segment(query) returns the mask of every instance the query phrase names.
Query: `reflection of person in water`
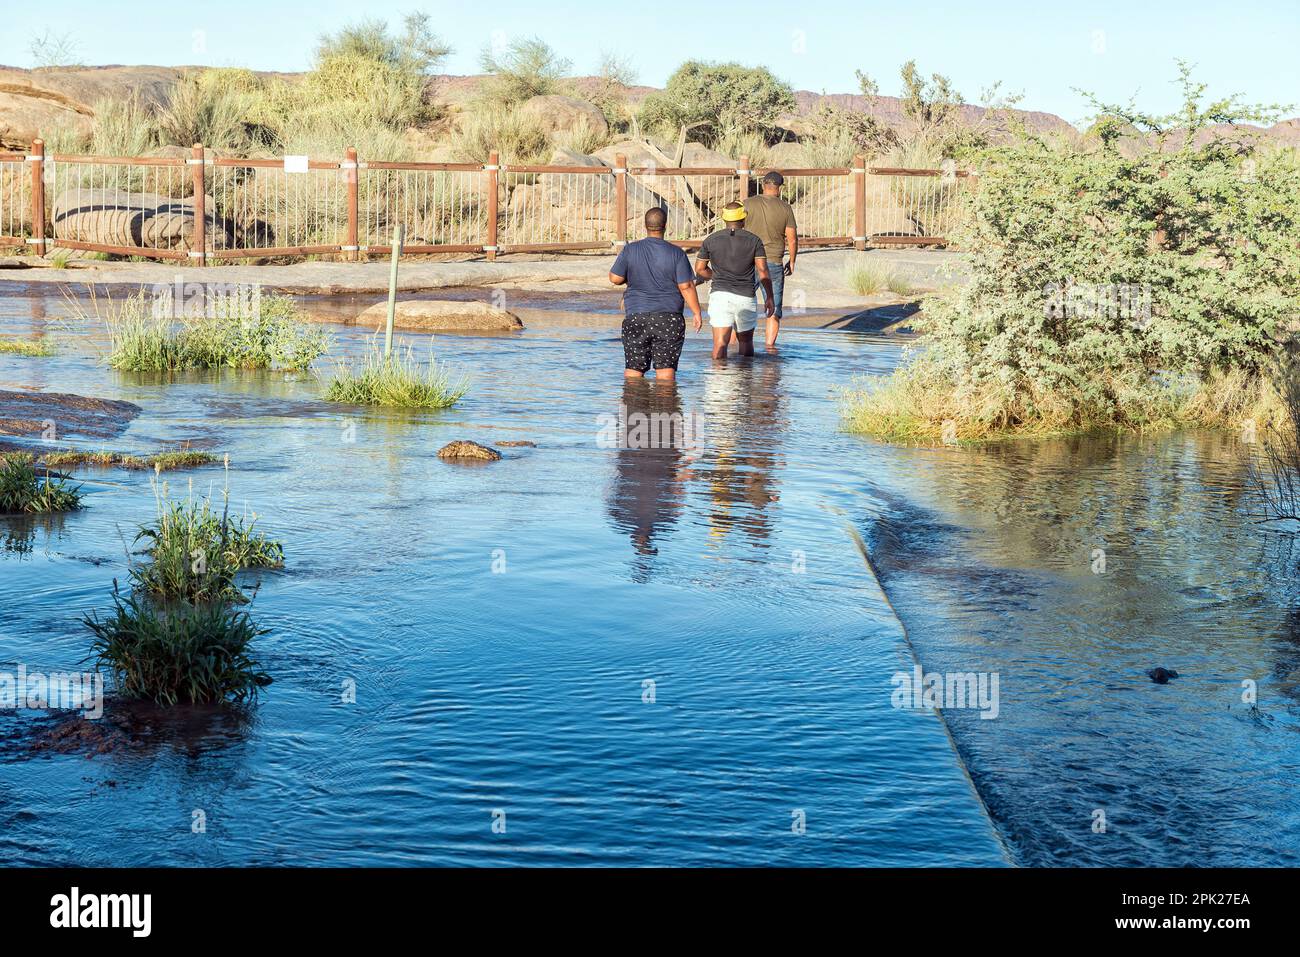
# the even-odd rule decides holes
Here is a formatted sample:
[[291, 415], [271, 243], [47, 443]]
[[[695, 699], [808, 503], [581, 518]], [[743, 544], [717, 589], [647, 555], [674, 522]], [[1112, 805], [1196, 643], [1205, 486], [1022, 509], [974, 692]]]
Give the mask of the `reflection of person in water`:
[[616, 475], [609, 497], [608, 510], [614, 526], [629, 535], [638, 557], [635, 562], [636, 579], [648, 578], [651, 558], [658, 553], [657, 540], [675, 525], [683, 503], [684, 472], [693, 454], [689, 432], [683, 433], [680, 424], [690, 422], [683, 414], [679, 393], [671, 384], [630, 377], [624, 381], [618, 425]]
[[757, 544], [765, 545], [773, 527], [765, 509], [779, 498], [776, 477], [782, 458], [775, 444], [783, 429], [784, 401], [780, 387], [780, 360], [773, 357], [755, 363], [751, 368], [716, 368], [706, 372], [703, 414], [709, 426], [709, 452], [694, 469], [694, 474], [705, 482], [712, 502], [708, 520], [711, 544], [721, 543], [733, 527], [739, 527]]

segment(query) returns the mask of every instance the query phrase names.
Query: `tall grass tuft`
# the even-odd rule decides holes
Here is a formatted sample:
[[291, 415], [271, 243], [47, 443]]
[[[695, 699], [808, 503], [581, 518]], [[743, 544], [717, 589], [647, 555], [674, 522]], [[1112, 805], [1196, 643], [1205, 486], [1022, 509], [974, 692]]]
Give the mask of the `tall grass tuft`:
[[360, 405], [370, 405], [401, 408], [442, 409], [453, 405], [468, 391], [464, 381], [454, 381], [436, 364], [431, 347], [428, 363], [416, 359], [411, 346], [404, 351], [396, 348], [390, 357], [384, 357], [377, 338], [359, 363], [351, 364], [342, 360], [324, 395], [326, 401]]
[[266, 631], [255, 626], [247, 614], [221, 602], [199, 605], [182, 603], [159, 607], [138, 595], [114, 591], [114, 614], [102, 621], [94, 614], [83, 619], [95, 636], [91, 649], [97, 667], [112, 674], [117, 692], [129, 698], [152, 700], [160, 704], [209, 703], [251, 699], [271, 680], [250, 655], [251, 642]]
[[22, 452], [0, 456], [0, 514], [24, 514], [63, 512], [76, 510], [82, 507], [80, 489], [69, 487], [64, 480], [51, 476], [48, 470], [38, 470], [31, 455]]
[[540, 163], [549, 157], [552, 147], [552, 139], [536, 117], [513, 107], [491, 106], [461, 118], [460, 124], [452, 139], [451, 146], [458, 159], [464, 162], [486, 162], [491, 150], [499, 150], [501, 162], [523, 165]]
[[899, 295], [909, 295], [915, 290], [910, 282], [900, 273], [891, 267], [875, 262], [868, 255], [854, 258], [846, 267], [846, 277], [849, 284], [856, 294], [864, 296], [874, 295], [886, 290]]
[[211, 497], [195, 498], [192, 487], [186, 499], [171, 500], [165, 483], [161, 487], [154, 481], [157, 515], [154, 523], [142, 527], [134, 540], [146, 543], [147, 562], [132, 564], [131, 577], [135, 588], [155, 599], [166, 600], [181, 599], [191, 603], [222, 601], [239, 603], [247, 600], [236, 584], [236, 574], [247, 569], [284, 567], [283, 547], [256, 530], [257, 514], [231, 517], [228, 489], [223, 489], [220, 511], [213, 507]]

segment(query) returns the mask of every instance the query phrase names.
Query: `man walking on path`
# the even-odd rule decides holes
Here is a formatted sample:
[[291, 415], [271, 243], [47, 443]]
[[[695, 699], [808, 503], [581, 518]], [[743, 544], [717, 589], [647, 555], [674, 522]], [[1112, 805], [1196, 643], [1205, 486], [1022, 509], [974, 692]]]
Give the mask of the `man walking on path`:
[[722, 209], [724, 228], [713, 233], [704, 240], [697, 257], [695, 271], [700, 280], [712, 281], [709, 300], [709, 320], [713, 335], [713, 359], [725, 359], [733, 330], [736, 334], [739, 355], [753, 356], [753, 336], [757, 321], [756, 287], [760, 284], [765, 294], [765, 313], [770, 322], [774, 312], [774, 296], [763, 243], [755, 234], [745, 229], [747, 211], [741, 203], [731, 202]]
[[[747, 228], [761, 239], [764, 245], [774, 296], [774, 313], [770, 313], [767, 323], [765, 343], [769, 350], [775, 346], [782, 314], [784, 277], [792, 275], [798, 251], [797, 227], [794, 212], [789, 202], [779, 197], [784, 178], [780, 172], [771, 170], [762, 178], [762, 193], [746, 200]], [[783, 255], [788, 252], [789, 259], [783, 264]]]
[[685, 337], [684, 305], [688, 305], [693, 314], [695, 332], [702, 328], [701, 310], [689, 259], [684, 251], [664, 240], [667, 217], [663, 208], [652, 207], [645, 213], [644, 220], [647, 238], [624, 245], [608, 274], [614, 285], [627, 285], [624, 297], [625, 318], [622, 325], [622, 337], [625, 353], [625, 378], [642, 378], [653, 364], [657, 379], [674, 381]]

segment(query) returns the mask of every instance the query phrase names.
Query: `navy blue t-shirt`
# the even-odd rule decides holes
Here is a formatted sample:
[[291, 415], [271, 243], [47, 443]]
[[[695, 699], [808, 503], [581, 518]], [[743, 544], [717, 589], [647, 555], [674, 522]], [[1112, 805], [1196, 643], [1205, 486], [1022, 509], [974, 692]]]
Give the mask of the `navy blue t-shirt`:
[[614, 275], [623, 276], [627, 281], [624, 303], [626, 315], [632, 315], [660, 311], [680, 313], [684, 310], [684, 300], [677, 284], [693, 281], [694, 275], [687, 255], [679, 248], [658, 237], [649, 237], [623, 246], [610, 270]]

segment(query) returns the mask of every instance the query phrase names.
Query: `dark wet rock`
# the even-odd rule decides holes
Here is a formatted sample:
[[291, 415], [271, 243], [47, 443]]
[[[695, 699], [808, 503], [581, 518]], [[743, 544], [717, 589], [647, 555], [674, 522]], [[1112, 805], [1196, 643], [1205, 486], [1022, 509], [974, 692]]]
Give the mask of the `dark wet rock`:
[[139, 742], [116, 726], [104, 721], [94, 721], [81, 717], [74, 717], [55, 725], [37, 737], [31, 744], [30, 750], [35, 753], [98, 755], [115, 753], [140, 746]]
[[1179, 677], [1179, 673], [1175, 670], [1156, 667], [1145, 672], [1152, 681], [1158, 684], [1166, 684], [1171, 680]]
[[140, 407], [130, 402], [82, 396], [73, 394], [0, 390], [0, 435], [21, 436], [39, 436], [52, 424], [54, 436], [59, 440], [76, 437], [95, 438], [112, 438], [121, 435], [140, 412]]
[[502, 456], [497, 450], [472, 441], [462, 440], [457, 440], [447, 444], [437, 452], [438, 457], [447, 460], [461, 460], [494, 461], [500, 460]]
[[527, 440], [507, 440], [505, 441], [499, 441], [497, 444], [502, 447], [524, 447], [535, 448], [537, 443]]

